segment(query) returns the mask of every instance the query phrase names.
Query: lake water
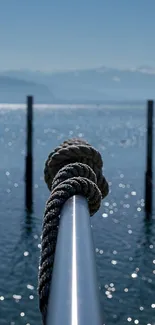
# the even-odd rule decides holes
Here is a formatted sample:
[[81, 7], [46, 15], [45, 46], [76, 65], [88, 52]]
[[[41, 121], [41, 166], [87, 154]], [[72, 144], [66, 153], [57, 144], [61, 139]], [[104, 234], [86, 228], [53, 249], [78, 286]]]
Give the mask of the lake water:
[[110, 194], [103, 202], [100, 211], [91, 219], [96, 252], [96, 260], [102, 308], [106, 325], [117, 324], [121, 325], [130, 324], [151, 325], [155, 324], [155, 207], [153, 212], [152, 221], [146, 223], [144, 211], [144, 181], [146, 142], [146, 112], [145, 107], [108, 108], [78, 107], [36, 107], [34, 111], [34, 212], [31, 217], [26, 215], [24, 207], [25, 126], [26, 117], [24, 107], [6, 106], [0, 105], [0, 248], [0, 325], [18, 325], [22, 324], [41, 325], [41, 318], [38, 306], [37, 286], [38, 264], [40, 253], [40, 240], [42, 221], [45, 203], [50, 194], [44, 182], [43, 175], [44, 163], [49, 153], [59, 144], [66, 139], [73, 137], [81, 137], [85, 139], [98, 149], [102, 155], [104, 162], [104, 173], [110, 184]]

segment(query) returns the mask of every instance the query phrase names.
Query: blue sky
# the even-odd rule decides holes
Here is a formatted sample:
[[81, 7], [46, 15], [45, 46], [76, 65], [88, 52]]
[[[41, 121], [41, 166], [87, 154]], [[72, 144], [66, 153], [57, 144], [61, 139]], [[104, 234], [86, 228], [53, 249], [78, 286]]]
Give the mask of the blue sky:
[[97, 67], [104, 65], [111, 67], [133, 67], [143, 65], [155, 66], [155, 0], [67, 0], [29, 0], [25, 1], [19, 0], [0, 0], [0, 70], [9, 69], [27, 69], [48, 71]]

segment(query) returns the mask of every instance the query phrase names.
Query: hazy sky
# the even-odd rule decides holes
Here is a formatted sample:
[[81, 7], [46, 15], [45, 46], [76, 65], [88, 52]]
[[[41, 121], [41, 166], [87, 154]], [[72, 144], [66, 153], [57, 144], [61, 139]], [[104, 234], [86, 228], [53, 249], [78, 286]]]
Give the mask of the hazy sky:
[[103, 65], [115, 67], [133, 67], [143, 65], [151, 65], [155, 66], [155, 0], [50, 0], [0, 0], [0, 70], [9, 69], [22, 69], [45, 70], [82, 68], [97, 67]]

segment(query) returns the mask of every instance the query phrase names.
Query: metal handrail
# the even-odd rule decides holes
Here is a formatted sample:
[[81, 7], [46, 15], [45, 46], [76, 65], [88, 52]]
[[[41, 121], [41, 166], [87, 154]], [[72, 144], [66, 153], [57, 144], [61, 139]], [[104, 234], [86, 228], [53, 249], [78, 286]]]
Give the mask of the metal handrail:
[[74, 196], [67, 201], [64, 206], [61, 214], [54, 264], [49, 299], [47, 315], [47, 325], [103, 325], [99, 299], [99, 290], [97, 280], [95, 257], [90, 222], [90, 217], [88, 209], [88, 205], [86, 199], [81, 196]]

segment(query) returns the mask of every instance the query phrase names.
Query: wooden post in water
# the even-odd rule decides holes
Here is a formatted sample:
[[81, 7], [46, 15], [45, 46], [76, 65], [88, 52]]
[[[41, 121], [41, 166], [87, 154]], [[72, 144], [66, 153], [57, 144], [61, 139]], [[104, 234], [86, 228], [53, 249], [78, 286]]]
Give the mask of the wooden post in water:
[[33, 198], [33, 155], [32, 151], [33, 151], [32, 145], [33, 135], [33, 98], [32, 96], [28, 96], [27, 99], [27, 119], [26, 134], [27, 138], [26, 143], [26, 151], [27, 149], [26, 156], [26, 162], [25, 181], [25, 202], [26, 208], [28, 212], [32, 212]]
[[153, 160], [153, 104], [154, 104], [152, 100], [149, 100], [148, 102], [147, 113], [147, 149], [146, 164], [145, 183], [145, 206], [146, 218], [149, 219], [150, 219], [152, 212], [152, 206], [153, 202], [152, 198], [153, 180], [153, 174], [152, 170]]

